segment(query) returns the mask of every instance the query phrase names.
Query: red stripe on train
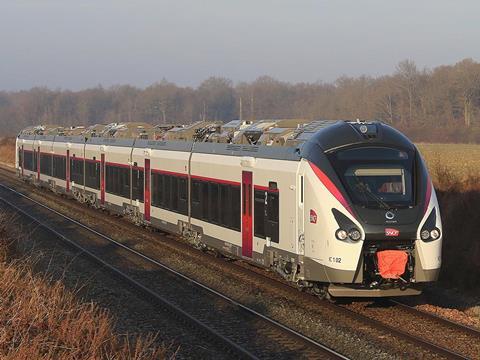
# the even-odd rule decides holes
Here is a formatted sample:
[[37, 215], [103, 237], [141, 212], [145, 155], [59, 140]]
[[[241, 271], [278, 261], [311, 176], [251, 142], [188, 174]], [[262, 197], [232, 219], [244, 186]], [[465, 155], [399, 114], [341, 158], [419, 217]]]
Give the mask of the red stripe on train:
[[313, 163], [309, 162], [309, 164], [312, 169], [316, 175], [322, 183], [327, 189], [342, 205], [352, 216], [354, 216], [353, 212], [350, 206], [345, 198], [340, 191], [335, 185], [328, 177], [328, 176], [315, 165]]
[[427, 184], [425, 201], [424, 205], [424, 209], [423, 213], [425, 214], [427, 210], [430, 203], [432, 190], [432, 184], [429, 176], [427, 176]]

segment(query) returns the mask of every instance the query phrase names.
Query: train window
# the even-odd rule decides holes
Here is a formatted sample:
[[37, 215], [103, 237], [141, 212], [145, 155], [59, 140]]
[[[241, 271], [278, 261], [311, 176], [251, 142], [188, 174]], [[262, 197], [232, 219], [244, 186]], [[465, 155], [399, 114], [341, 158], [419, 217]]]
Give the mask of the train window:
[[230, 214], [231, 213], [230, 209], [231, 205], [230, 194], [230, 187], [229, 185], [225, 185], [221, 184], [220, 187], [219, 201], [220, 207], [220, 222], [223, 226], [227, 227], [231, 227]]
[[163, 175], [163, 192], [162, 202], [161, 204], [163, 208], [170, 209], [171, 207], [171, 177], [168, 175]]
[[114, 185], [117, 181], [117, 180], [113, 178], [116, 177], [116, 173], [114, 168], [110, 166], [106, 165], [105, 168], [105, 188], [106, 192], [114, 192]]
[[66, 178], [66, 157], [64, 157], [60, 155], [53, 155], [53, 165], [52, 176], [59, 179], [65, 180]]
[[24, 150], [24, 157], [23, 162], [24, 160], [24, 166], [26, 170], [28, 170], [33, 171], [34, 167], [33, 166], [33, 159], [34, 161], [33, 153], [30, 151], [28, 151]]
[[111, 165], [106, 165], [106, 192], [112, 194], [126, 198], [130, 198], [130, 169]]
[[265, 234], [265, 199], [266, 195], [264, 190], [255, 190], [254, 193], [254, 235], [261, 238], [265, 239], [266, 235]]
[[130, 188], [131, 176], [130, 172], [131, 170], [126, 168], [122, 168], [118, 170], [121, 172], [123, 180], [122, 183], [122, 196], [126, 198], [130, 199], [131, 195]]
[[152, 172], [151, 175], [151, 202], [152, 206], [156, 206], [157, 203], [158, 205], [158, 179], [157, 174], [156, 174]]
[[267, 194], [266, 211], [265, 234], [269, 237], [272, 242], [279, 243], [279, 192], [268, 192]]
[[201, 199], [202, 210], [201, 214], [201, 218], [204, 220], [208, 221], [209, 219], [209, 194], [208, 183], [206, 182], [202, 182]]
[[183, 177], [179, 179], [179, 212], [182, 214], [187, 215], [188, 211], [187, 197], [188, 197], [187, 179]]
[[85, 185], [88, 187], [99, 190], [100, 188], [100, 164], [96, 162], [88, 161], [86, 162], [85, 163]]
[[238, 231], [240, 231], [241, 216], [241, 201], [240, 186], [232, 186], [230, 187], [231, 193], [231, 199], [232, 219], [231, 217], [232, 223], [232, 228]]
[[199, 203], [200, 201], [200, 182], [196, 180], [193, 180], [192, 183], [192, 202]]
[[267, 196], [267, 216], [269, 221], [271, 221], [278, 222], [279, 218], [279, 198], [278, 193], [273, 193], [269, 192]]
[[38, 171], [38, 153], [35, 149], [33, 152], [33, 171], [36, 172]]
[[19, 146], [18, 148], [18, 166], [21, 167], [22, 167], [22, 150]]
[[199, 219], [201, 218], [201, 206], [200, 202], [201, 200], [200, 196], [201, 188], [201, 183], [197, 180], [192, 180], [191, 197], [192, 195], [191, 209], [191, 213], [192, 217]]
[[161, 206], [163, 199], [163, 175], [161, 174], [156, 173], [152, 173], [152, 186], [153, 184], [152, 193], [152, 206], [158, 207], [162, 207]]
[[161, 174], [157, 174], [158, 184], [157, 192], [158, 200], [157, 205], [160, 206], [160, 207], [165, 205], [165, 199], [166, 195], [164, 189], [164, 178], [165, 176]]
[[40, 157], [40, 173], [44, 175], [51, 176], [52, 174], [52, 155], [50, 154], [42, 154], [41, 152]]
[[170, 190], [171, 198], [171, 209], [174, 211], [178, 211], [179, 196], [178, 185], [179, 180], [178, 177], [172, 176], [171, 177], [171, 192]]
[[210, 221], [214, 223], [219, 223], [219, 195], [218, 184], [214, 183], [210, 183], [209, 186], [210, 217]]
[[144, 200], [144, 171], [139, 169], [132, 169], [132, 200], [134, 201], [138, 200], [141, 202], [145, 201]]
[[192, 188], [191, 192], [192, 198], [192, 217], [222, 226], [228, 228], [240, 231], [241, 200], [240, 195], [240, 186], [233, 186], [224, 184], [220, 184], [212, 182], [205, 182], [197, 180], [192, 180]]
[[83, 160], [79, 160], [73, 157], [70, 161], [70, 180], [76, 184], [80, 185], [84, 185], [83, 176], [84, 168], [84, 164]]
[[363, 161], [374, 160], [379, 160], [383, 161], [388, 160], [406, 160], [410, 157], [407, 152], [398, 149], [383, 147], [365, 147], [361, 148], [356, 148], [344, 150], [337, 153], [338, 160], [343, 161], [352, 161], [359, 160]]
[[408, 207], [413, 205], [415, 201], [414, 174], [415, 163], [413, 152], [409, 150], [405, 151], [399, 149], [383, 147], [362, 147], [343, 150], [330, 154], [329, 158], [353, 203], [366, 208], [387, 208]]
[[179, 184], [179, 197], [181, 201], [186, 201], [187, 199], [187, 179], [185, 178], [181, 178]]

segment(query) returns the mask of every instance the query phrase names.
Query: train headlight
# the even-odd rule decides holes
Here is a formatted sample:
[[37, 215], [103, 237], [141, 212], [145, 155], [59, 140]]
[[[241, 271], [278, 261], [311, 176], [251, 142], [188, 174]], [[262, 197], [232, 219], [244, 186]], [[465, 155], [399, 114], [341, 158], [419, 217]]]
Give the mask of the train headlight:
[[437, 228], [434, 229], [430, 232], [430, 236], [435, 240], [439, 238], [440, 236], [440, 230]]
[[346, 231], [342, 229], [338, 229], [335, 234], [335, 235], [338, 240], [346, 240], [348, 236], [347, 232]]
[[359, 230], [357, 229], [351, 229], [348, 234], [349, 238], [354, 241], [357, 241], [361, 239], [361, 234]]
[[420, 234], [421, 239], [424, 240], [428, 240], [430, 237], [430, 232], [427, 230], [422, 230]]

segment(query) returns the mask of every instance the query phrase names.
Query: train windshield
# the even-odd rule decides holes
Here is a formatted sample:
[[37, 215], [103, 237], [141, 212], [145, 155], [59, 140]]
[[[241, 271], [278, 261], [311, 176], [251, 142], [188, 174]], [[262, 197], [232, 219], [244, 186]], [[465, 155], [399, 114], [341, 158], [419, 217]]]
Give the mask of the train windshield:
[[362, 147], [339, 151], [331, 155], [332, 163], [347, 190], [353, 203], [357, 205], [369, 208], [381, 208], [386, 209], [413, 206], [414, 199], [413, 192], [413, 154], [402, 150], [382, 147]]

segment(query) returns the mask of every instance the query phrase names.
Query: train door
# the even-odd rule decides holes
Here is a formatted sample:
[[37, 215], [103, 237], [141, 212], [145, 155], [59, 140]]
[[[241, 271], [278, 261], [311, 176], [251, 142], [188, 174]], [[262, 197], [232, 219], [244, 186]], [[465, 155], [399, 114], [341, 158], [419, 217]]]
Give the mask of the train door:
[[103, 152], [101, 155], [100, 180], [100, 184], [101, 198], [101, 205], [104, 205], [105, 203], [105, 155]]
[[252, 222], [252, 172], [247, 171], [243, 171], [242, 174], [242, 256], [251, 258], [252, 256], [253, 239]]
[[67, 150], [66, 155], [66, 191], [69, 192], [70, 190], [70, 150]]
[[[299, 186], [297, 188], [299, 189], [298, 198], [299, 199], [298, 203], [297, 214], [298, 234], [297, 253], [300, 255], [305, 255], [305, 238], [304, 234], [305, 230], [304, 228], [305, 224], [304, 195], [304, 176], [301, 172], [298, 177]], [[317, 221], [317, 216], [316, 212], [312, 209], [310, 216], [311, 217], [310, 221], [315, 222]]]
[[22, 168], [21, 172], [22, 178], [24, 175], [24, 162], [25, 164], [24, 159], [25, 154], [24, 151], [24, 145], [22, 145], [21, 148], [21, 170]]
[[144, 215], [145, 221], [150, 221], [150, 208], [151, 194], [150, 196], [151, 188], [151, 184], [150, 163], [150, 159], [145, 159], [144, 170], [145, 187], [144, 190]]
[[40, 146], [38, 146], [37, 155], [37, 180], [40, 180], [40, 159], [41, 157]]

